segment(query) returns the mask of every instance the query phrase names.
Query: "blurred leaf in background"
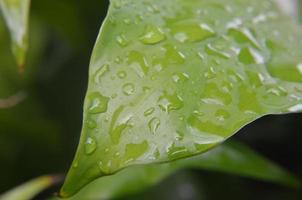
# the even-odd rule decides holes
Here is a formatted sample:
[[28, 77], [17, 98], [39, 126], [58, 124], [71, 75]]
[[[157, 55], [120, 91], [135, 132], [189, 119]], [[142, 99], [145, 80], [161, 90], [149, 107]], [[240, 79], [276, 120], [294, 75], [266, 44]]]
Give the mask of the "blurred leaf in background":
[[25, 63], [27, 50], [28, 48], [28, 24], [29, 18], [30, 0], [1, 0], [0, 3], [0, 9], [2, 12], [5, 19], [7, 25], [10, 31], [11, 39], [12, 43], [11, 46], [17, 62], [22, 73]]

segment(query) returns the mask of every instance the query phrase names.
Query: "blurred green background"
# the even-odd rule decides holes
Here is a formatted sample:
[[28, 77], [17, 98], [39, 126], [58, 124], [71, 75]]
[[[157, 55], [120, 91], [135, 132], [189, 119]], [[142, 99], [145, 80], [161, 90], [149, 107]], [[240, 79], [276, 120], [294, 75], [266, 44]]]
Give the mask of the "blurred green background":
[[[102, 0], [79, 1], [67, 0], [54, 1], [46, 0], [33, 0], [31, 5], [29, 58], [26, 67], [26, 73], [20, 76], [12, 55], [10, 51], [10, 42], [8, 32], [4, 25], [3, 17], [0, 21], [0, 99], [22, 92], [27, 94], [27, 98], [21, 103], [11, 109], [0, 109], [0, 193], [5, 191], [27, 180], [44, 174], [61, 173], [66, 173], [72, 160], [80, 136], [82, 113], [82, 106], [87, 83], [89, 61], [93, 46], [108, 6], [108, 1]], [[247, 179], [225, 174], [193, 170], [183, 170], [158, 185], [143, 193], [127, 198], [131, 199], [164, 199], [187, 200], [204, 199], [208, 200], [225, 199], [254, 199], [295, 200], [302, 199], [302, 191], [263, 182]], [[271, 116], [265, 117], [246, 127], [237, 134], [234, 138], [243, 142], [277, 163], [294, 173], [302, 178], [302, 133], [302, 114], [293, 114], [282, 116]], [[43, 195], [36, 198], [43, 199]]]

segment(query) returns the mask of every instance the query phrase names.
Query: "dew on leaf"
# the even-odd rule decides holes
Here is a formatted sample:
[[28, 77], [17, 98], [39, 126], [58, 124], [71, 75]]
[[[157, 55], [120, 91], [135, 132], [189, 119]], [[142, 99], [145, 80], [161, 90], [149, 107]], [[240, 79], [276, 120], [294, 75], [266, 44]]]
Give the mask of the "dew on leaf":
[[107, 73], [110, 71], [110, 66], [109, 64], [105, 64], [99, 68], [95, 73], [94, 75], [94, 79], [95, 83], [100, 83], [101, 78]]
[[227, 53], [219, 50], [213, 47], [212, 45], [208, 44], [205, 49], [205, 50], [208, 55], [215, 56], [226, 59], [229, 59], [231, 56]]
[[155, 134], [160, 125], [160, 120], [157, 118], [155, 117], [151, 119], [148, 124], [149, 129], [151, 132], [151, 133]]
[[155, 109], [155, 108], [152, 107], [148, 109], [144, 112], [144, 116], [146, 116], [146, 117], [154, 113]]
[[94, 92], [89, 95], [90, 104], [89, 109], [88, 108], [89, 113], [94, 114], [103, 113], [107, 111], [108, 104], [109, 100], [109, 98], [104, 96], [97, 92]]
[[88, 128], [93, 129], [97, 127], [97, 123], [92, 119], [90, 119], [86, 121], [86, 124]]
[[85, 143], [85, 153], [89, 155], [93, 153], [96, 149], [97, 148], [97, 144], [95, 140], [96, 139], [94, 139], [90, 137], [88, 137]]
[[171, 95], [170, 95], [165, 92], [158, 100], [158, 104], [161, 110], [165, 111], [165, 112], [169, 113], [174, 110], [178, 110], [182, 108], [184, 105], [184, 103], [181, 97], [180, 97], [175, 93]]
[[251, 44], [254, 48], [260, 49], [260, 45], [249, 29], [245, 28], [240, 28], [242, 29], [236, 28], [230, 28], [228, 32], [228, 35], [234, 39], [234, 40], [240, 44], [244, 44], [245, 43]]
[[134, 84], [130, 83], [127, 83], [124, 85], [123, 86], [122, 90], [123, 88], [123, 93], [128, 96], [129, 96], [135, 93], [135, 88]]
[[140, 39], [144, 44], [153, 45], [151, 44], [156, 44], [164, 40], [165, 39], [165, 35], [163, 31], [160, 28], [153, 25], [148, 25], [146, 29], [144, 34]]
[[131, 161], [135, 160], [141, 156], [149, 149], [149, 145], [147, 141], [142, 141], [144, 142], [136, 144], [132, 143], [131, 145], [131, 143], [126, 145], [125, 153], [124, 157], [125, 161], [125, 163], [127, 163]]
[[127, 74], [125, 71], [119, 71], [117, 74], [117, 76], [121, 79], [122, 79], [126, 78]]
[[195, 21], [189, 20], [184, 20], [186, 21], [182, 21], [178, 22], [171, 27], [172, 34], [174, 35], [175, 39], [179, 41], [180, 42], [197, 42], [202, 41], [208, 38], [215, 36], [215, 32], [214, 31], [211, 27], [206, 24]]
[[129, 42], [125, 35], [123, 34], [119, 35], [116, 37], [116, 39], [117, 43], [122, 47], [126, 47], [127, 46]]

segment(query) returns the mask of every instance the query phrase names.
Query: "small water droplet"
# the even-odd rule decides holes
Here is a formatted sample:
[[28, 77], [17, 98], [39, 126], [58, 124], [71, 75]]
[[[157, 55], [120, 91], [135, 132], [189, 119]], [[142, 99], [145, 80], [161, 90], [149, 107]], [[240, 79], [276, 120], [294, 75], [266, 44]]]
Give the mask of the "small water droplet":
[[164, 40], [165, 38], [164, 32], [158, 27], [151, 25], [149, 26], [147, 26], [147, 27], [144, 34], [140, 39], [144, 44], [156, 44]]
[[144, 116], [146, 116], [146, 117], [154, 113], [155, 109], [155, 108], [152, 107], [148, 109], [144, 112]]
[[90, 119], [86, 121], [87, 127], [90, 129], [95, 129], [97, 127], [97, 123], [92, 119]]
[[122, 34], [116, 37], [116, 39], [117, 43], [122, 47], [126, 47], [127, 46], [129, 41], [128, 40], [124, 34]]
[[218, 120], [224, 122], [222, 121], [226, 121], [225, 120], [230, 118], [230, 113], [227, 111], [223, 109], [220, 109], [216, 111], [215, 115]]
[[103, 113], [107, 111], [108, 104], [109, 100], [109, 98], [104, 96], [97, 92], [94, 92], [89, 95], [90, 102], [90, 106], [88, 110], [89, 113], [94, 114]]
[[95, 140], [93, 138], [89, 137], [88, 137], [85, 143], [85, 153], [89, 155], [93, 153], [96, 149], [97, 148], [97, 144]]
[[149, 121], [148, 126], [150, 131], [154, 134], [155, 134], [160, 125], [160, 120], [159, 119], [155, 117], [156, 118], [153, 118]]
[[205, 50], [208, 55], [217, 56], [221, 58], [228, 59], [231, 57], [228, 53], [224, 52], [221, 51], [213, 47], [213, 46], [209, 44], [207, 45]]
[[128, 74], [124, 71], [119, 71], [117, 74], [117, 75], [120, 79], [124, 79], [127, 75]]
[[173, 81], [176, 83], [182, 83], [188, 80], [190, 79], [188, 78], [190, 78], [188, 74], [184, 73], [174, 73], [172, 76]]
[[161, 109], [162, 110], [168, 113], [174, 110], [178, 110], [182, 108], [184, 105], [184, 103], [181, 97], [176, 94], [176, 93], [172, 95], [167, 95], [169, 94], [165, 93], [158, 99], [158, 104]]
[[135, 93], [135, 88], [134, 84], [130, 83], [128, 83], [124, 85], [123, 88], [123, 93], [128, 96], [129, 96]]
[[100, 83], [101, 78], [107, 73], [110, 71], [110, 66], [109, 64], [105, 64], [99, 68], [95, 73], [94, 75], [94, 79], [95, 83], [98, 83], [96, 84]]

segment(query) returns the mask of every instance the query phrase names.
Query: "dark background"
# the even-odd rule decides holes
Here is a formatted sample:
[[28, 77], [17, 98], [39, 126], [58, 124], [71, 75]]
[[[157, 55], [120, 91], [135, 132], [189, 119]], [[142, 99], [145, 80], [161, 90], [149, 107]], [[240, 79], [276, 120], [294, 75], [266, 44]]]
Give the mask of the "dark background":
[[[108, 2], [103, 0], [76, 1], [70, 0], [51, 1], [47, 0], [33, 0], [31, 15], [31, 37], [30, 58], [28, 64], [29, 68], [27, 74], [19, 80], [16, 76], [17, 68], [11, 60], [6, 62], [0, 60], [1, 65], [5, 64], [4, 68], [9, 66], [10, 70], [0, 70], [7, 78], [13, 91], [17, 91], [25, 88], [28, 92], [28, 97], [25, 102], [9, 110], [0, 110], [0, 193], [5, 191], [31, 178], [45, 174], [58, 173], [66, 173], [72, 160], [80, 136], [82, 113], [82, 106], [86, 88], [90, 55], [100, 26], [106, 13]], [[203, 199], [209, 200], [226, 199], [236, 199], [297, 200], [302, 199], [302, 191], [272, 184], [221, 173], [192, 170], [183, 170], [169, 178], [160, 184], [141, 194], [130, 197], [128, 199], [172, 199], [176, 200]], [[297, 114], [278, 116], [267, 116], [249, 125], [239, 132], [234, 138], [243, 142], [259, 152], [302, 178], [302, 114]], [[9, 40], [1, 39], [0, 54], [9, 50]], [[7, 30], [1, 37], [8, 38]], [[5, 58], [12, 60], [11, 55]]]

